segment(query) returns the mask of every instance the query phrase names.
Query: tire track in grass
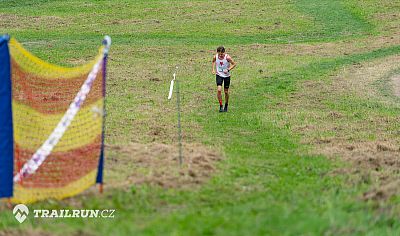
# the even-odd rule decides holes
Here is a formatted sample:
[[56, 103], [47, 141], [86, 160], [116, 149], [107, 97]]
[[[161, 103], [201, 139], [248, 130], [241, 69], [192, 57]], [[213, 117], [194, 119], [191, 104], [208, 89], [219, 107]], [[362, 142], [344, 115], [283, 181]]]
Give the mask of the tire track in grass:
[[321, 37], [326, 38], [336, 38], [350, 36], [356, 36], [365, 35], [369, 33], [373, 33], [374, 28], [372, 24], [367, 21], [360, 15], [346, 7], [341, 1], [333, 0], [302, 0], [294, 2], [299, 10], [313, 17], [315, 21], [314, 24], [313, 31], [308, 32], [308, 37], [315, 38]]
[[252, 93], [264, 93], [275, 96], [281, 97], [286, 97], [297, 90], [296, 82], [306, 80], [320, 79], [332, 72], [345, 66], [384, 57], [393, 55], [400, 54], [400, 46], [393, 46], [386, 48], [381, 48], [370, 52], [329, 59], [322, 60], [319, 62], [310, 64], [292, 71], [289, 71], [270, 76], [270, 78], [264, 77], [261, 85], [255, 87], [261, 88], [260, 91], [255, 91]]

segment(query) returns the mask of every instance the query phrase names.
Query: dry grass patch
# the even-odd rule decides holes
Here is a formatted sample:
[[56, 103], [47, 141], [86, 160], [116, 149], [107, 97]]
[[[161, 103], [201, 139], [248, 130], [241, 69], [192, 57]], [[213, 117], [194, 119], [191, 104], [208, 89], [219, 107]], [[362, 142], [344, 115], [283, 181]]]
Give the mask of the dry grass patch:
[[112, 145], [107, 147], [113, 154], [108, 158], [107, 162], [109, 179], [106, 184], [107, 188], [123, 188], [138, 184], [147, 184], [170, 188], [191, 187], [203, 183], [211, 177], [216, 170], [216, 164], [224, 157], [221, 153], [199, 144], [183, 144], [183, 162], [181, 167], [179, 164], [178, 146], [156, 143], [147, 144], [131, 143], [123, 146]]
[[[301, 91], [291, 95], [291, 101], [278, 105], [286, 111], [283, 113], [282, 126], [289, 126], [293, 132], [302, 136], [302, 143], [313, 147], [312, 153], [325, 155], [332, 158], [340, 158], [352, 164], [331, 174], [341, 174], [346, 173], [353, 177], [351, 181], [356, 184], [367, 182], [372, 184], [372, 189], [364, 194], [363, 199], [368, 200], [385, 200], [396, 194], [400, 193], [394, 186], [400, 181], [400, 144], [399, 129], [400, 117], [392, 113], [382, 113], [380, 109], [399, 109], [398, 102], [389, 96], [384, 97], [376, 82], [382, 82], [383, 78], [399, 68], [400, 56], [394, 56], [382, 59], [355, 65], [348, 68], [342, 68], [336, 76], [331, 76], [328, 80], [310, 81], [304, 81]], [[388, 86], [394, 85], [395, 94], [399, 95], [400, 88], [399, 75], [391, 79], [392, 83], [384, 84]]]
[[[26, 16], [14, 14], [10, 14], [0, 13], [0, 17], [1, 19], [0, 24], [0, 28], [11, 29], [17, 28], [21, 30], [24, 29], [35, 29], [42, 30], [45, 26], [45, 28], [49, 28], [66, 27], [72, 24], [71, 20], [67, 19], [57, 16]], [[52, 22], [49, 26], [48, 22]]]

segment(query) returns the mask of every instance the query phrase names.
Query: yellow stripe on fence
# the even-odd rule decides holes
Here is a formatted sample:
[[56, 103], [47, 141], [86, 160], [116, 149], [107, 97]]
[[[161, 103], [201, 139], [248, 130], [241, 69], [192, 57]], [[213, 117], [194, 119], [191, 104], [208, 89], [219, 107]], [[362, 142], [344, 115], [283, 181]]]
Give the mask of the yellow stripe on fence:
[[9, 47], [11, 56], [18, 64], [24, 71], [28, 72], [46, 79], [57, 79], [64, 78], [62, 79], [74, 78], [79, 77], [90, 72], [92, 68], [97, 61], [103, 57], [103, 52], [104, 46], [100, 47], [98, 54], [94, 60], [84, 65], [76, 67], [65, 67], [59, 66], [46, 62], [35, 56], [25, 49], [23, 47], [15, 38], [11, 38], [9, 42]]
[[[56, 199], [60, 200], [64, 198], [73, 196], [83, 191], [88, 188], [92, 185], [96, 183], [97, 169], [95, 169], [85, 176], [74, 182], [70, 183], [64, 187], [56, 188], [25, 188], [18, 184], [14, 186], [14, 195], [10, 202], [17, 203], [30, 203], [50, 198]], [[66, 175], [65, 178], [69, 178]]]
[[[16, 143], [22, 148], [34, 151], [40, 147], [47, 139], [62, 118], [64, 114], [43, 114], [25, 105], [13, 101], [13, 110], [14, 138]], [[96, 102], [86, 106], [80, 110], [59, 142], [52, 151], [54, 152], [63, 151], [67, 151], [81, 147], [91, 143], [102, 133], [102, 117], [103, 99], [100, 99]]]

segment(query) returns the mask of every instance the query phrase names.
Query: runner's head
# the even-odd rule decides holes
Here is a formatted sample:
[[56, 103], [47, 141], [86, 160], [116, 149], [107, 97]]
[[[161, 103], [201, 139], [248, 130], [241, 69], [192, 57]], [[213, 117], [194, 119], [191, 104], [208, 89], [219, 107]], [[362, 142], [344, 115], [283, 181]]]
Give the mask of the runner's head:
[[217, 52], [220, 57], [224, 56], [225, 52], [225, 48], [223, 46], [219, 46], [217, 49]]

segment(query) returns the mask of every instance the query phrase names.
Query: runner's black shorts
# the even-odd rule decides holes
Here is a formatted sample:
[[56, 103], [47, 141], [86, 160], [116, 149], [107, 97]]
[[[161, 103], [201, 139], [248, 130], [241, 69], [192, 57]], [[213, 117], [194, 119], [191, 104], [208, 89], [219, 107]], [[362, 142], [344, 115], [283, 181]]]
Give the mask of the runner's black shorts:
[[218, 75], [216, 75], [216, 82], [217, 86], [222, 86], [222, 84], [224, 84], [224, 88], [229, 88], [230, 84], [230, 77], [222, 77]]

